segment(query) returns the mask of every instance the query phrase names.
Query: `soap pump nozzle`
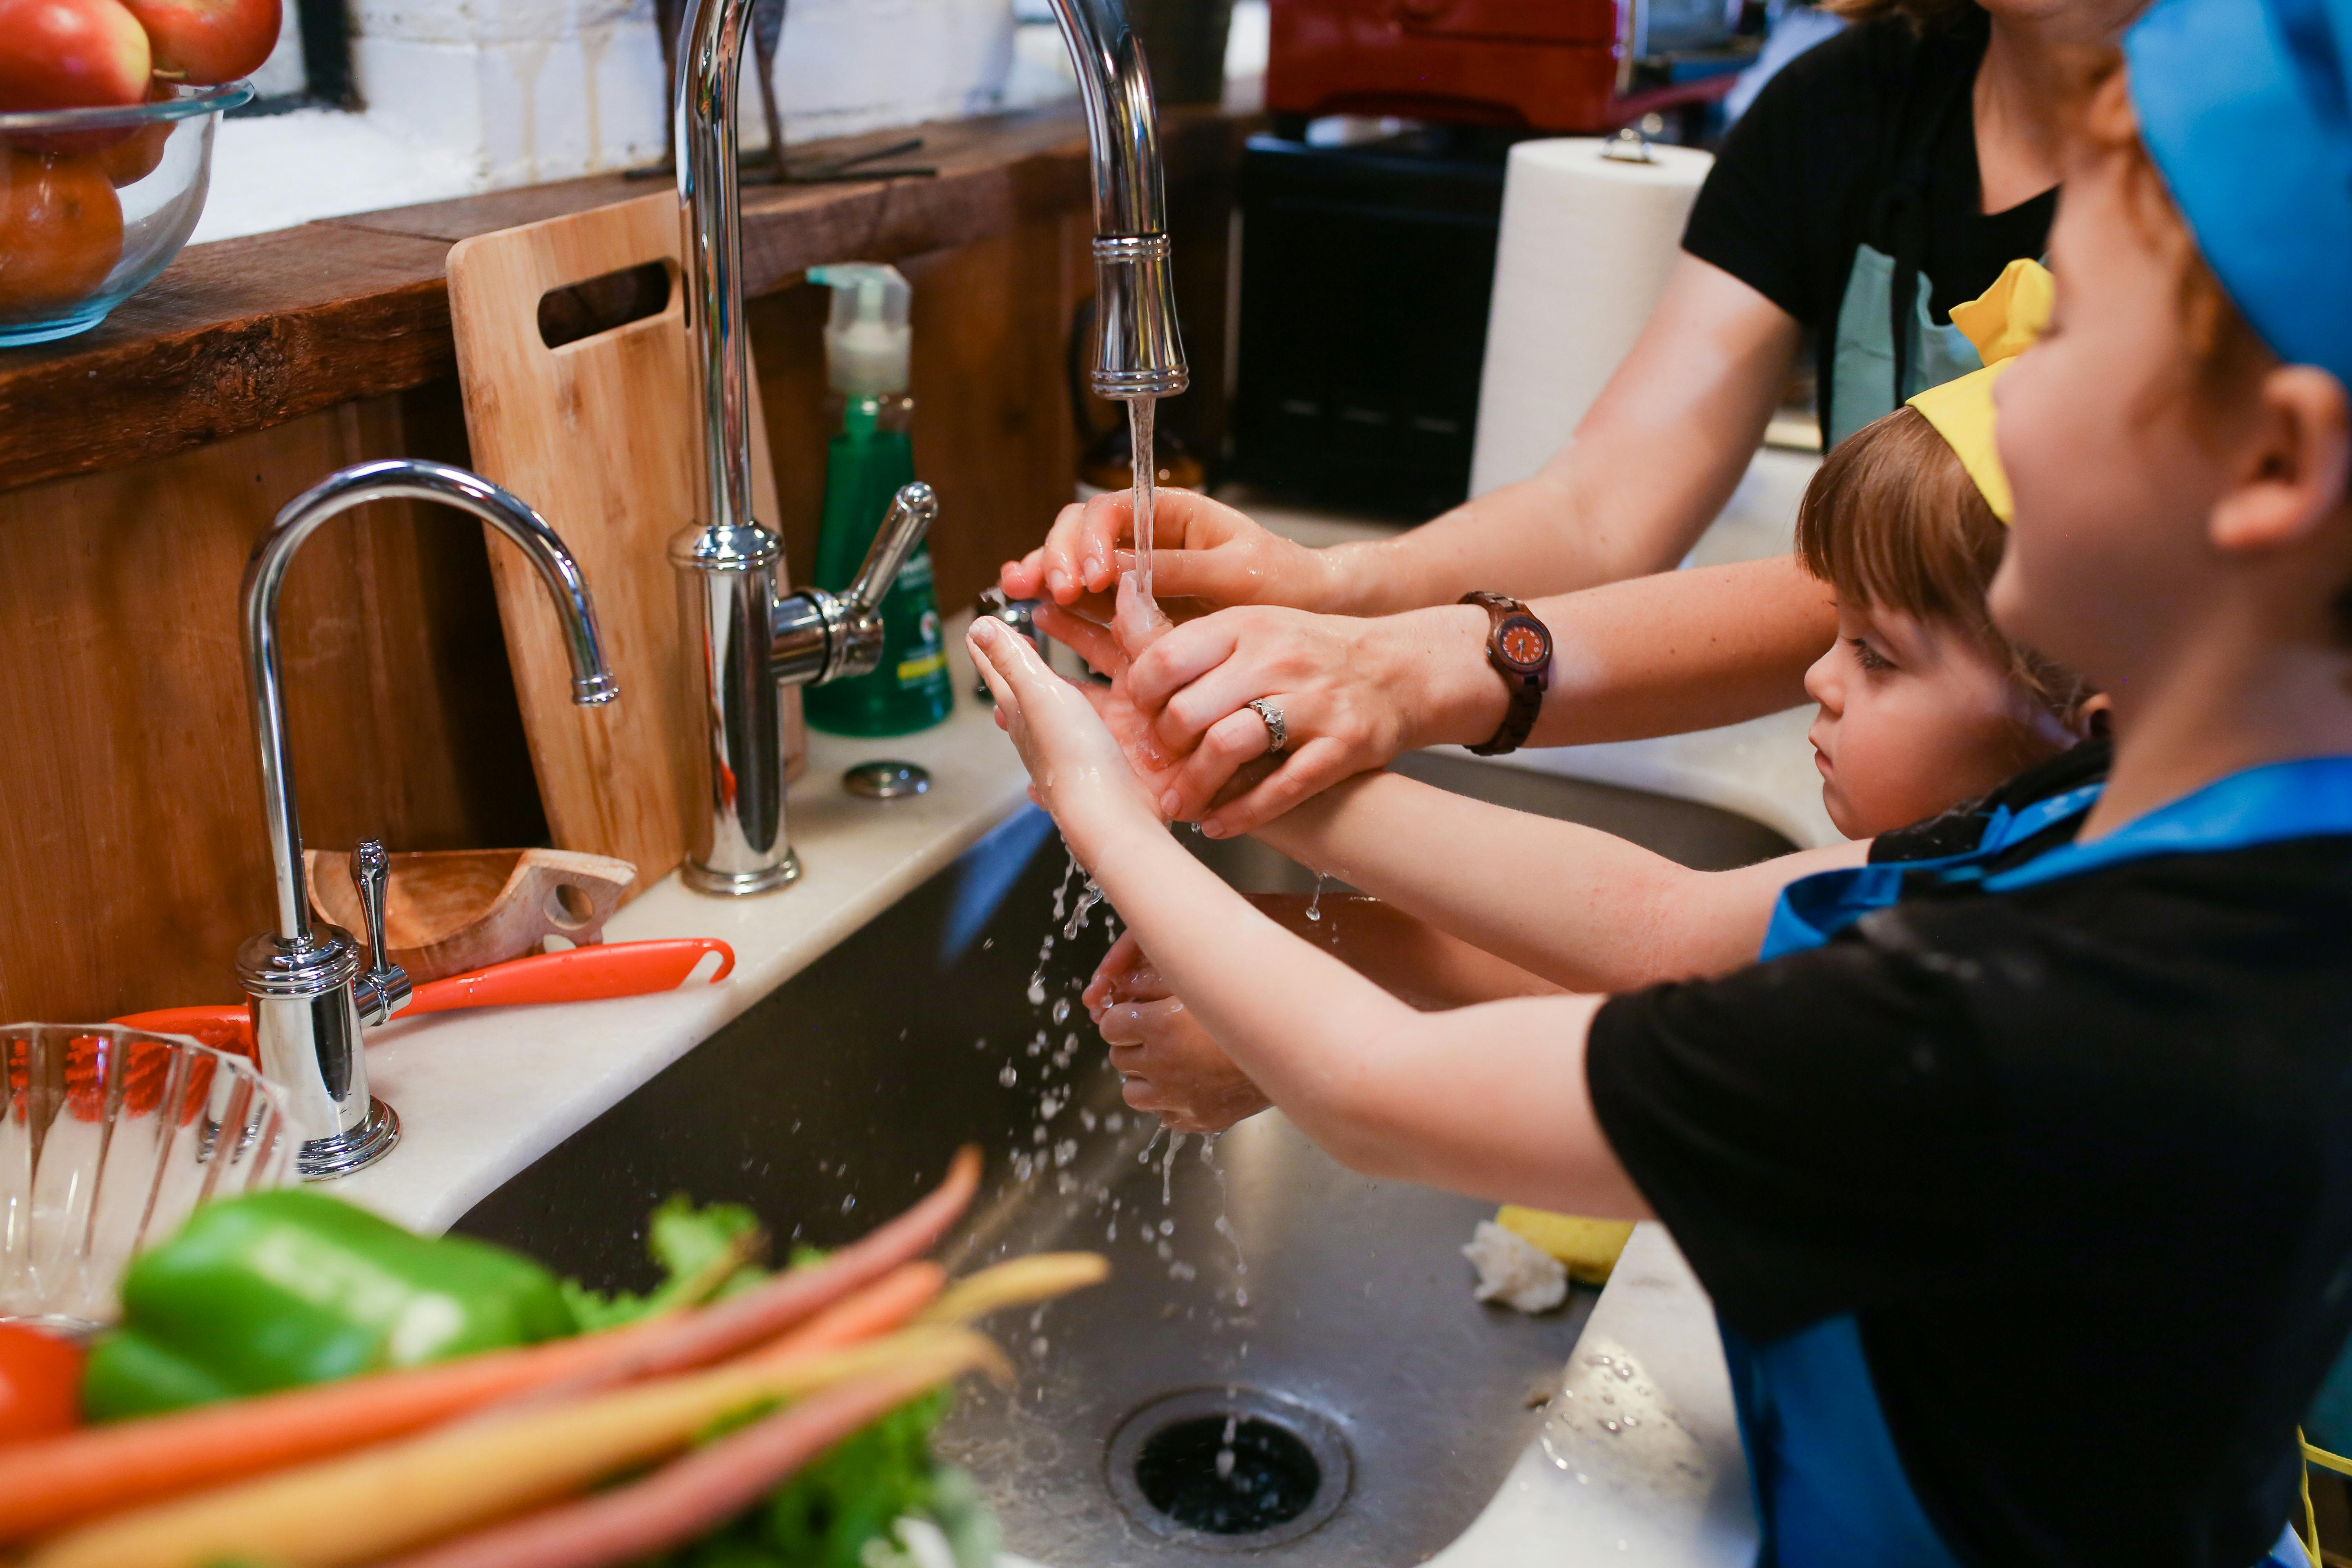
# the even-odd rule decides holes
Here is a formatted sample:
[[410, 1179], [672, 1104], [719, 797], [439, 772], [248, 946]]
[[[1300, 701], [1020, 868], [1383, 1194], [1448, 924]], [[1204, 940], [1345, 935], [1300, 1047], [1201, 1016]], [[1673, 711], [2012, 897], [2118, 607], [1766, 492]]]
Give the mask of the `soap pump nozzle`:
[[849, 396], [883, 396], [905, 391], [909, 380], [911, 287], [897, 268], [885, 264], [849, 262], [811, 268], [808, 278], [835, 290], [825, 336], [830, 387]]

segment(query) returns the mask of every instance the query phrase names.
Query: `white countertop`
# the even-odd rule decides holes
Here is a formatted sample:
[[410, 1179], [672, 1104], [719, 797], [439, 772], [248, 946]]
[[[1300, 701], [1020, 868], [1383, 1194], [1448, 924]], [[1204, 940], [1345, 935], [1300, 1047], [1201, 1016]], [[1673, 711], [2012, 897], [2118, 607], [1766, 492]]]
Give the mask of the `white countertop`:
[[1585, 1327], [1540, 1428], [1486, 1510], [1454, 1543], [1431, 1560], [1436, 1568], [1552, 1568], [1585, 1561], [1654, 1568], [1748, 1568], [1757, 1551], [1754, 1518], [1726, 1367], [1710, 1303], [1663, 1226], [1644, 1222], [1636, 1230]]

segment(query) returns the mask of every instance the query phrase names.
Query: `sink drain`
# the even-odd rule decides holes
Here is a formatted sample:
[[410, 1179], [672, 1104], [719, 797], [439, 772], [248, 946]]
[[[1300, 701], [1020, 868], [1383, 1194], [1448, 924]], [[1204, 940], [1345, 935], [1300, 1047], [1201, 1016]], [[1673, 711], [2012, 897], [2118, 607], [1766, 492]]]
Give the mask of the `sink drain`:
[[1219, 1387], [1181, 1391], [1152, 1401], [1128, 1416], [1112, 1438], [1108, 1456], [1109, 1487], [1128, 1512], [1148, 1529], [1200, 1549], [1245, 1551], [1277, 1545], [1314, 1531], [1338, 1510], [1349, 1489], [1352, 1459], [1337, 1428], [1327, 1417], [1296, 1402], [1251, 1388]]

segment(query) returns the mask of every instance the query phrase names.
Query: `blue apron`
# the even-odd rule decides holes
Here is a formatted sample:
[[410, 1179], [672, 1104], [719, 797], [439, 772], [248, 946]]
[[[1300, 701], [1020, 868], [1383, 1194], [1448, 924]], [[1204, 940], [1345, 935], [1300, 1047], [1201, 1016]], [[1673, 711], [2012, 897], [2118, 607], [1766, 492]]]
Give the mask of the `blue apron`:
[[[1959, 1568], [1906, 1478], [1875, 1394], [1853, 1317], [1843, 1314], [1771, 1342], [1752, 1342], [1727, 1326], [1721, 1328], [1760, 1528], [1759, 1568]], [[1927, 873], [1947, 882], [1980, 882], [1988, 891], [2005, 893], [2142, 858], [2239, 848], [2294, 838], [2352, 834], [2352, 757], [2327, 757], [2265, 765], [2231, 775], [2088, 844], [2066, 843], [2004, 871], [1989, 872], [1986, 862], [2090, 805], [2102, 786], [2093, 784], [2012, 812], [1997, 809], [1974, 851], [1940, 859], [1877, 864], [1817, 874], [1790, 885], [1775, 908], [1760, 960], [1822, 945], [1866, 914], [1897, 900], [1905, 874]], [[2257, 1568], [2309, 1568], [2309, 1559], [2290, 1528]]]

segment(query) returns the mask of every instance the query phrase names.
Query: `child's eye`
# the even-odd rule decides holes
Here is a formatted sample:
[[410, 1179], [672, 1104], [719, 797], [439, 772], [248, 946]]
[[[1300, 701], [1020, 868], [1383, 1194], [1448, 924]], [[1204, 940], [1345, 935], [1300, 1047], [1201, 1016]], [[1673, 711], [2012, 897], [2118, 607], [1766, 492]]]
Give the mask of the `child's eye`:
[[1897, 667], [1864, 638], [1854, 637], [1846, 639], [1858, 662], [1864, 670], [1875, 673], [1894, 670]]

